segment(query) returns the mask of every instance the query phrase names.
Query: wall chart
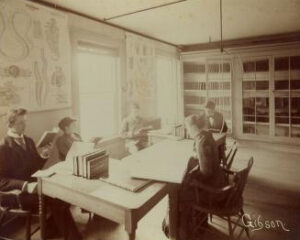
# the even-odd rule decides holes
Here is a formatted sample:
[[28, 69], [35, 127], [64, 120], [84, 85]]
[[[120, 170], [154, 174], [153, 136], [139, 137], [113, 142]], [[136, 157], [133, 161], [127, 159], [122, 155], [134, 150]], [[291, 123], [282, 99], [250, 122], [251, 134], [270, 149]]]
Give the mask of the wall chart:
[[71, 103], [70, 53], [70, 45], [67, 15], [57, 11], [32, 3], [21, 0], [0, 0], [1, 10], [0, 17], [0, 113], [2, 114], [12, 107], [23, 107], [31, 111], [35, 111], [55, 109], [69, 107]]
[[128, 101], [133, 100], [138, 101], [140, 105], [142, 114], [147, 117], [151, 117], [155, 116], [156, 112], [156, 85], [155, 50], [154, 43], [150, 40], [130, 33], [126, 33], [126, 45], [127, 67], [127, 81], [123, 84], [122, 88], [126, 95]]

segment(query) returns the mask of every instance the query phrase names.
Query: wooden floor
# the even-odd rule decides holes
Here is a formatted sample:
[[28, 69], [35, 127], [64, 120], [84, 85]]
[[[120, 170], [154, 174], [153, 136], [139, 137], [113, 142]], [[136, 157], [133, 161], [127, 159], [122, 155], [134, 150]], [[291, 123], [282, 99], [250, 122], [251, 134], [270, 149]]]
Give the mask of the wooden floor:
[[[268, 221], [274, 221], [281, 220], [287, 231], [283, 230], [281, 226], [277, 228], [272, 228], [267, 229], [267, 224], [264, 229], [252, 231], [256, 229], [251, 228], [251, 237], [255, 240], [300, 240], [300, 155], [296, 153], [292, 153], [266, 148], [261, 144], [255, 146], [243, 143], [239, 148], [233, 167], [239, 169], [245, 166], [250, 156], [253, 156], [255, 161], [248, 182], [244, 196], [244, 208], [245, 212], [252, 216], [253, 224], [255, 224], [254, 220], [260, 218], [261, 222]], [[73, 213], [80, 229], [84, 236], [84, 239], [91, 240], [120, 240], [127, 239], [123, 226], [101, 218], [87, 224], [88, 218], [87, 214], [82, 214], [77, 208], [73, 208]], [[167, 240], [161, 230], [161, 223], [164, 216], [167, 205], [167, 199], [164, 199], [147, 215], [139, 222], [136, 239], [139, 240]], [[214, 232], [220, 233], [216, 236], [210, 233], [206, 233], [198, 239], [206, 240], [223, 239], [227, 239], [227, 223], [214, 218], [210, 229]], [[38, 239], [39, 233], [37, 232], [32, 239]], [[13, 235], [20, 235], [22, 230], [19, 231]], [[241, 239], [247, 239], [244, 235]]]

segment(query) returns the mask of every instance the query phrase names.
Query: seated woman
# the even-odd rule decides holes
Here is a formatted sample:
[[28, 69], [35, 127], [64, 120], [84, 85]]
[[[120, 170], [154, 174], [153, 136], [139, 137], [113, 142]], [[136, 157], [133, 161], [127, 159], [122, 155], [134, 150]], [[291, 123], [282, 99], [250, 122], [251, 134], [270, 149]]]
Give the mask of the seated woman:
[[[191, 214], [191, 206], [197, 197], [194, 194], [194, 189], [190, 186], [191, 181], [198, 181], [210, 187], [219, 188], [226, 186], [226, 179], [225, 174], [220, 165], [220, 160], [218, 156], [217, 144], [213, 138], [212, 133], [205, 129], [206, 118], [204, 114], [201, 115], [191, 115], [186, 118], [185, 121], [186, 128], [189, 134], [194, 140], [194, 151], [195, 155], [190, 158], [185, 176], [183, 181], [179, 188], [178, 221], [179, 229], [178, 233], [179, 235], [179, 239], [190, 239], [191, 227], [190, 221], [192, 217]], [[208, 201], [207, 194], [203, 194], [201, 201], [205, 202]], [[207, 216], [203, 213], [202, 219], [204, 223], [207, 221]], [[168, 233], [168, 228], [167, 223], [165, 223], [164, 231]], [[218, 201], [222, 201], [221, 197]]]
[[191, 115], [186, 118], [185, 121], [186, 128], [189, 134], [194, 140], [194, 147], [195, 157], [194, 161], [197, 167], [196, 172], [194, 169], [193, 175], [200, 181], [210, 187], [220, 188], [226, 185], [226, 179], [225, 174], [220, 165], [220, 159], [218, 155], [218, 151], [216, 143], [212, 135], [212, 133], [205, 129], [205, 124], [206, 120], [204, 114], [200, 115]]
[[62, 161], [64, 161], [68, 152], [71, 147], [73, 142], [76, 141], [82, 141], [82, 140], [79, 134], [75, 133], [76, 126], [75, 124], [76, 120], [69, 117], [65, 117], [60, 121], [58, 125], [60, 129], [63, 133], [63, 135], [59, 136], [56, 140], [56, 145], [58, 153], [59, 159]]

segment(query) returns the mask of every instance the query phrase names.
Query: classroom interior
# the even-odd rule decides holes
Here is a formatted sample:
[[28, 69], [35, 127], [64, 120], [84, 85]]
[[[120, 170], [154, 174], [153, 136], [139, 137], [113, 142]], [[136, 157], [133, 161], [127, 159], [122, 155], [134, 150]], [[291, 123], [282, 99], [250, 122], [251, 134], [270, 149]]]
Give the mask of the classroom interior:
[[[166, 140], [171, 141], [187, 137], [184, 122], [186, 116], [202, 113], [207, 100], [214, 101], [218, 112], [222, 113], [227, 126], [225, 154], [235, 142], [237, 149], [231, 169], [244, 169], [251, 156], [254, 160], [243, 195], [244, 212], [251, 214], [250, 237], [255, 240], [300, 240], [300, 66], [300, 0], [294, 0], [150, 0], [85, 0], [2, 0], [0, 16], [1, 42], [0, 138], [7, 134], [6, 111], [12, 107], [25, 107], [28, 111], [26, 134], [38, 142], [45, 131], [52, 131], [63, 117], [75, 118], [77, 131], [85, 142], [94, 137], [101, 138], [97, 144], [108, 152], [110, 158], [120, 161], [130, 156], [124, 139], [120, 134], [123, 119], [129, 114], [131, 100], [138, 102], [141, 116], [153, 124], [154, 129], [148, 132], [149, 148]], [[94, 215], [73, 204], [71, 208], [73, 217], [85, 240], [120, 240], [124, 239], [151, 240], [168, 240], [161, 228], [169, 202], [167, 194], [145, 214], [138, 223], [134, 236], [128, 237], [123, 223], [116, 223], [107, 217]], [[214, 217], [209, 226], [210, 230], [199, 235], [199, 239], [229, 239], [228, 222]], [[0, 235], [13, 239], [23, 239], [27, 229], [22, 218], [14, 218], [0, 229]], [[38, 229], [31, 235], [32, 240], [41, 239], [40, 218], [32, 220], [31, 229]], [[266, 226], [267, 223], [282, 221], [283, 225]], [[245, 233], [236, 239], [249, 239]]]

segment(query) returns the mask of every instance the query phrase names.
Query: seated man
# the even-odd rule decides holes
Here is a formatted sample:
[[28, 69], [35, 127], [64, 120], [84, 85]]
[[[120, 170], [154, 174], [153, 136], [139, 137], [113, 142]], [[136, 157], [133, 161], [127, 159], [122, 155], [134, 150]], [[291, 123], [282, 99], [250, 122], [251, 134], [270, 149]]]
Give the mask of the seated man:
[[82, 141], [82, 140], [79, 134], [75, 133], [76, 126], [75, 125], [76, 120], [68, 117], [65, 117], [60, 121], [58, 125], [60, 129], [63, 133], [63, 135], [59, 136], [56, 140], [56, 145], [60, 161], [64, 161], [66, 157], [66, 156], [74, 141]]
[[132, 154], [146, 147], [148, 143], [147, 130], [148, 130], [152, 129], [150, 127], [146, 128], [144, 120], [139, 116], [139, 111], [140, 109], [138, 104], [134, 102], [133, 101], [130, 105], [130, 115], [123, 120], [121, 130], [121, 136], [126, 139], [126, 142], [125, 142], [127, 150]]
[[212, 131], [213, 132], [226, 133], [228, 129], [227, 125], [222, 114], [222, 113], [216, 111], [215, 108], [216, 107], [214, 102], [210, 101], [208, 101], [205, 106], [206, 124], [206, 128]]
[[[23, 209], [34, 211], [37, 211], [38, 207], [38, 198], [36, 193], [37, 187], [37, 181], [31, 177], [33, 173], [42, 168], [46, 158], [41, 157], [37, 150], [33, 140], [25, 135], [24, 134], [26, 126], [26, 115], [27, 111], [24, 109], [13, 109], [8, 115], [8, 125], [9, 129], [7, 135], [1, 143], [0, 148], [0, 191], [6, 192], [15, 191], [13, 192], [20, 191], [20, 204]], [[66, 239], [71, 240], [83, 239], [77, 229], [69, 209], [69, 205], [59, 200], [48, 198], [47, 201], [49, 205], [55, 225], [59, 231]], [[18, 208], [19, 204], [16, 198], [10, 197], [8, 198], [2, 198], [0, 204], [5, 207]]]

